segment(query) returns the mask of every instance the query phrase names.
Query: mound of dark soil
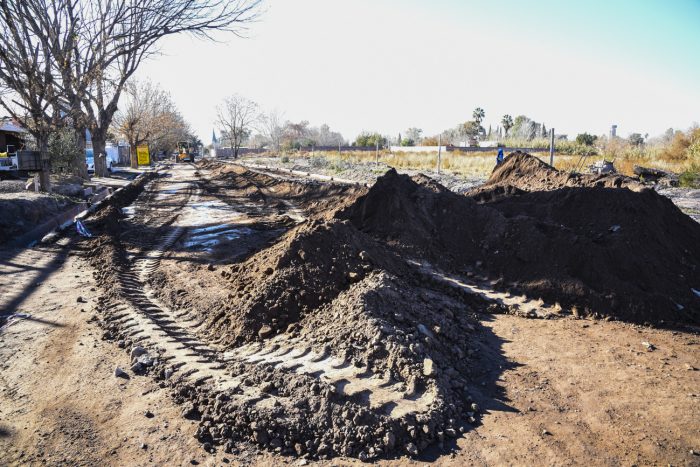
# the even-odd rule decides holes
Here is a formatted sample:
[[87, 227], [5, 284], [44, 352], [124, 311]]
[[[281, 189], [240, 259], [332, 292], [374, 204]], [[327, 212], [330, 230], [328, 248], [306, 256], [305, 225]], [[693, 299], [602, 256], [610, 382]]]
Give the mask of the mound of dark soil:
[[[502, 277], [526, 293], [594, 314], [639, 322], [700, 322], [700, 299], [690, 290], [700, 288], [700, 226], [674, 206], [671, 201], [650, 190], [636, 192], [624, 189], [573, 187], [544, 192], [527, 193], [480, 205], [470, 198], [424, 186], [405, 176], [389, 171], [354, 205], [339, 214], [359, 229], [411, 256], [422, 257], [455, 272], [470, 268], [478, 261], [490, 276]], [[533, 158], [517, 155], [510, 161], [525, 159], [529, 168], [534, 166]]]
[[263, 337], [285, 331], [290, 324], [298, 321], [301, 316], [331, 301], [341, 292], [360, 280], [372, 269], [378, 268], [399, 273], [408, 269], [407, 265], [393, 253], [387, 253], [371, 238], [358, 232], [346, 222], [318, 220], [303, 224], [291, 230], [278, 243], [252, 256], [242, 263], [233, 265], [222, 274], [231, 280], [230, 289], [231, 299], [218, 314], [207, 318], [207, 325], [213, 335], [226, 344], [245, 342]]
[[469, 191], [466, 195], [477, 196], [481, 193], [488, 192], [497, 187], [512, 187], [524, 191], [542, 191], [568, 187], [604, 187], [615, 188], [626, 187], [633, 190], [639, 190], [645, 188], [638, 180], [617, 174], [596, 175], [590, 174], [582, 174], [559, 171], [539, 159], [524, 152], [517, 151], [508, 155], [502, 164], [495, 167], [489, 179], [481, 186]]
[[262, 386], [283, 400], [282, 404], [251, 405], [207, 394], [205, 387], [179, 386], [177, 396], [183, 403], [196, 399], [202, 422], [198, 435], [200, 439], [226, 445], [227, 440], [252, 442], [270, 449], [282, 448], [283, 453], [310, 454], [314, 457], [350, 456], [368, 460], [401, 454], [414, 455], [436, 441], [459, 435], [459, 424], [466, 414], [475, 412], [467, 392], [472, 340], [467, 337], [475, 330], [475, 319], [460, 301], [401, 279], [382, 271], [373, 271], [331, 301], [312, 310], [286, 332], [308, 346], [347, 361], [369, 380], [381, 377], [392, 386], [399, 385], [408, 396], [402, 401], [400, 391], [388, 405], [412, 403], [413, 397], [427, 398], [425, 409], [398, 417], [388, 416], [382, 409], [370, 408], [362, 395], [345, 396], [335, 382], [309, 375], [285, 371], [268, 364], [236, 364], [232, 369], [233, 374], [244, 374], [251, 385]]

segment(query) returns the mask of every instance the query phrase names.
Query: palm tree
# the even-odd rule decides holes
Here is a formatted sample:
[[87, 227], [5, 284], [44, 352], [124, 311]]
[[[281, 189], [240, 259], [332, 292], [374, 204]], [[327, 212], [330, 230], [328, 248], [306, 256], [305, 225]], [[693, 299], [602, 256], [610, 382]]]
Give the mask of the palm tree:
[[507, 138], [509, 130], [513, 127], [513, 120], [511, 116], [507, 114], [505, 115], [504, 115], [501, 121], [501, 125], [502, 124], [505, 131], [505, 135]]
[[477, 107], [474, 111], [472, 117], [479, 127], [485, 116], [485, 113], [483, 109], [479, 107]]

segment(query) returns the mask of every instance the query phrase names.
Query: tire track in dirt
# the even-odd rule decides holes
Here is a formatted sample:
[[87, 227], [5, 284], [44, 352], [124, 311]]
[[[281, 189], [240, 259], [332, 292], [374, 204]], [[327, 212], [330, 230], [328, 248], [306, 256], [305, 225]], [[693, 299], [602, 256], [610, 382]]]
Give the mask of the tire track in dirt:
[[[235, 412], [253, 410], [260, 414], [268, 412], [273, 419], [279, 419], [275, 413], [295, 410], [300, 402], [297, 395], [271, 390], [269, 383], [260, 380], [260, 375], [272, 372], [284, 379], [297, 378], [319, 382], [329, 390], [339, 407], [346, 407], [347, 416], [359, 420], [363, 410], [372, 412], [374, 417], [382, 417], [399, 422], [408, 415], [428, 412], [435, 401], [435, 395], [431, 391], [400, 383], [383, 374], [377, 374], [354, 365], [349, 361], [332, 357], [329, 348], [315, 349], [298, 338], [282, 335], [268, 340], [263, 344], [247, 344], [227, 351], [206, 342], [206, 334], [200, 331], [201, 323], [186, 309], [171, 309], [160, 301], [148, 284], [151, 276], [158, 271], [161, 260], [191, 225], [185, 227], [178, 225], [179, 216], [187, 206], [198, 201], [201, 192], [194, 184], [160, 180], [152, 184], [129, 211], [134, 228], [121, 236], [131, 253], [129, 262], [117, 266], [118, 295], [104, 304], [104, 321], [118, 329], [122, 340], [145, 347], [156, 354], [156, 376], [170, 378], [175, 386], [198, 387], [207, 392], [209, 399], [222, 397]], [[294, 422], [289, 428], [300, 440], [312, 435], [306, 425]], [[266, 439], [252, 425], [249, 429], [254, 441], [266, 445]], [[294, 204], [286, 200], [282, 203], [302, 222], [302, 214]], [[205, 439], [212, 434], [205, 430], [200, 439]], [[297, 449], [315, 448], [313, 444]]]

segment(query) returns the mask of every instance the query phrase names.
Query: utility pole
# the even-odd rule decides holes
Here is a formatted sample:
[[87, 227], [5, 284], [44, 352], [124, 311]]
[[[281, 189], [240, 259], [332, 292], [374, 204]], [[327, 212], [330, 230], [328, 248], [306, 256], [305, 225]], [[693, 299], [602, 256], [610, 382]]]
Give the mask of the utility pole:
[[437, 168], [437, 172], [438, 176], [440, 174], [441, 166], [441, 134], [439, 134], [438, 137], [438, 149]]
[[554, 128], [550, 128], [550, 166], [554, 167]]

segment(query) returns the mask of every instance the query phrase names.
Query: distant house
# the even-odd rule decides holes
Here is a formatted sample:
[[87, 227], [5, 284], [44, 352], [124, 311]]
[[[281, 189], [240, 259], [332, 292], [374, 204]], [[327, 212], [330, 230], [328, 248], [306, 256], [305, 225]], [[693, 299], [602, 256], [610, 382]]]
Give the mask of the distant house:
[[0, 122], [0, 153], [13, 153], [21, 149], [25, 146], [28, 134], [27, 131], [16, 122], [10, 119], [2, 119]]

